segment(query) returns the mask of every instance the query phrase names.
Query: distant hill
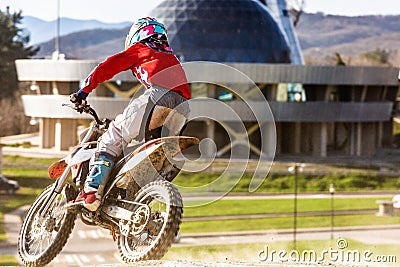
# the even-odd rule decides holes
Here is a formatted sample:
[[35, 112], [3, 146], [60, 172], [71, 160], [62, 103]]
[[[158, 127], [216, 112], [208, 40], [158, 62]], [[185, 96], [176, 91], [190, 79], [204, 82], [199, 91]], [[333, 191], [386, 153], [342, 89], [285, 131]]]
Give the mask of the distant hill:
[[321, 13], [315, 14], [303, 14], [296, 29], [303, 53], [304, 57], [310, 59], [315, 62], [323, 62], [328, 60], [327, 57], [332, 57], [336, 51], [346, 58], [346, 60], [354, 63], [361, 54], [378, 49], [391, 51], [392, 55], [392, 63], [399, 64], [399, 55], [397, 50], [400, 48], [400, 16], [368, 16], [350, 17], [330, 15], [325, 15]]
[[[50, 21], [46, 21], [33, 17], [29, 16], [25, 16], [22, 21], [21, 28], [25, 28], [30, 34], [30, 44], [36, 44], [44, 42], [50, 40], [55, 37], [56, 33], [57, 20]], [[79, 20], [67, 18], [60, 18], [60, 34], [64, 35], [84, 30], [95, 29], [118, 29], [129, 26], [132, 22], [110, 23], [104, 23], [97, 20]]]
[[[124, 47], [124, 43], [126, 35], [129, 29], [129, 27], [121, 29], [99, 29], [87, 30], [69, 34], [61, 37], [60, 40], [60, 49], [62, 53], [66, 54], [67, 58], [80, 59], [92, 59], [101, 60], [110, 55], [121, 51]], [[55, 39], [40, 44], [40, 50], [36, 57], [42, 58], [50, 56], [54, 50], [55, 44]]]
[[[313, 14], [304, 13], [301, 17], [300, 22], [296, 29], [305, 59], [307, 63], [320, 64], [333, 64], [332, 59], [337, 51], [340, 54], [346, 63], [357, 64], [370, 64], [359, 60], [361, 54], [378, 49], [384, 50], [390, 52], [390, 62], [394, 65], [400, 64], [400, 51], [396, 51], [400, 48], [400, 16], [370, 16], [350, 17], [330, 15], [325, 15], [321, 13]], [[123, 49], [124, 41], [126, 35], [128, 31], [128, 23], [125, 28], [115, 29], [92, 29], [69, 34], [61, 37], [61, 52], [66, 54], [70, 58], [93, 59], [100, 60], [107, 56], [119, 51]], [[54, 48], [54, 39], [40, 44], [41, 48], [38, 57], [50, 56]]]

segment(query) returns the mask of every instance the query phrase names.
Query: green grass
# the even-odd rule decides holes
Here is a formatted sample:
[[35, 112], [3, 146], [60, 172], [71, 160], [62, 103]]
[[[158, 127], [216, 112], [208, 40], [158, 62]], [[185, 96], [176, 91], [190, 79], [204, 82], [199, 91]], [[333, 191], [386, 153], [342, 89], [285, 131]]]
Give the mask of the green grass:
[[[19, 207], [24, 205], [31, 204], [34, 200], [38, 194], [42, 192], [43, 188], [25, 187], [21, 187], [16, 194], [11, 196], [5, 195], [0, 195], [0, 242], [3, 242], [7, 240], [7, 237], [5, 231], [3, 218], [5, 213], [11, 212], [13, 210]], [[18, 261], [16, 260], [15, 256], [11, 255], [0, 255], [0, 266], [7, 266], [18, 265]], [[45, 183], [49, 184], [50, 179], [47, 179]], [[25, 180], [31, 180], [29, 178]]]
[[4, 200], [0, 208], [0, 212], [6, 213], [24, 205], [32, 203], [36, 197], [38, 195], [42, 192], [44, 188], [39, 188], [23, 187], [19, 189], [15, 195], [8, 196], [1, 196], [0, 199]]
[[0, 265], [3, 266], [18, 266], [19, 264], [15, 257], [16, 256], [10, 255], [0, 255]]
[[[359, 191], [382, 190], [396, 190], [400, 189], [400, 178], [375, 175], [369, 175], [362, 172], [345, 174], [336, 174], [334, 171], [332, 175], [304, 175], [302, 174], [298, 176], [298, 192], [328, 192], [330, 184], [334, 184], [337, 191]], [[251, 173], [245, 173], [241, 178], [236, 174], [228, 174], [221, 179], [221, 173], [215, 172], [203, 172], [195, 173], [181, 172], [173, 182], [182, 188], [180, 188], [182, 193], [197, 192], [249, 192], [248, 188], [253, 177]], [[48, 166], [58, 159], [27, 158], [18, 156], [4, 156], [3, 161], [3, 174], [13, 179], [26, 178], [34, 178], [43, 179], [48, 177], [47, 170]], [[294, 175], [280, 175], [271, 173], [265, 179], [256, 192], [290, 193], [293, 192], [294, 182]]]
[[[328, 192], [330, 184], [334, 184], [337, 192], [352, 191], [389, 190], [396, 190], [400, 189], [400, 178], [358, 173], [354, 174], [308, 175], [298, 175], [298, 192]], [[230, 192], [249, 192], [249, 185], [253, 177], [251, 173], [245, 173], [241, 178], [236, 174], [227, 174], [223, 176], [219, 173], [210, 173], [206, 172], [200, 173], [193, 173], [181, 172], [173, 182], [180, 187], [180, 191], [184, 193]], [[294, 175], [287, 175], [269, 174], [264, 180], [256, 192], [282, 193], [289, 193], [293, 192], [295, 178]]]
[[2, 174], [8, 178], [15, 180], [19, 183], [20, 187], [16, 194], [11, 196], [5, 195], [0, 195], [0, 241], [5, 241], [6, 239], [3, 220], [2, 218], [4, 213], [8, 213], [15, 209], [24, 205], [30, 204], [33, 202], [37, 195], [41, 193], [45, 187], [53, 182], [52, 180], [48, 178], [47, 171], [47, 167], [56, 160], [52, 159], [28, 158], [17, 156], [3, 156], [3, 166]]
[[[185, 201], [184, 216], [187, 217], [209, 216], [224, 215], [258, 214], [270, 213], [287, 212], [292, 212], [294, 206], [293, 199], [245, 199], [241, 200], [219, 200], [206, 205], [202, 205], [202, 201]], [[388, 200], [391, 198], [338, 198], [334, 200], [334, 210], [354, 210], [377, 209], [378, 207], [375, 200]], [[299, 198], [297, 203], [299, 212], [314, 211], [330, 211], [331, 207], [331, 198], [315, 199], [303, 199]]]
[[4, 216], [1, 212], [0, 214], [0, 241], [6, 241], [7, 237], [5, 231], [4, 224], [3, 216], [4, 218]]
[[[260, 251], [268, 251], [270, 256], [272, 250], [279, 251], [284, 250], [289, 254], [293, 248], [293, 242], [269, 242], [267, 243], [253, 243], [222, 245], [196, 246], [173, 246], [164, 257], [165, 260], [174, 260], [178, 259], [183, 261], [187, 260], [217, 262], [223, 263], [228, 261], [241, 262], [248, 262], [261, 263], [258, 255]], [[343, 252], [355, 251], [359, 251], [362, 256], [366, 250], [372, 251], [371, 260], [375, 259], [377, 255], [396, 256], [397, 263], [387, 263], [378, 266], [396, 266], [400, 260], [400, 245], [373, 245], [367, 244], [350, 239], [346, 239], [348, 246]], [[296, 250], [301, 256], [304, 251], [308, 251], [312, 250], [316, 252], [317, 258], [322, 258], [322, 254], [323, 250], [338, 250], [337, 243], [338, 240], [309, 240], [305, 241], [298, 241], [296, 244]], [[325, 253], [325, 262], [333, 262]], [[273, 261], [280, 262], [276, 256]], [[266, 262], [271, 262], [271, 257], [269, 257]], [[265, 253], [260, 255], [265, 258]], [[335, 259], [335, 254], [333, 254], [333, 260]], [[314, 261], [308, 261], [309, 264]], [[359, 262], [353, 262], [356, 264]]]
[[[29, 158], [17, 156], [3, 156], [3, 167], [2, 171], [3, 175], [10, 179], [15, 180], [19, 183], [20, 187], [16, 194], [11, 196], [5, 195], [0, 195], [0, 216], [13, 210], [21, 206], [29, 204], [33, 202], [37, 195], [41, 193], [45, 187], [55, 181], [48, 178], [47, 168], [52, 163], [58, 159]], [[3, 223], [3, 219], [0, 219], [0, 241], [4, 241], [5, 239]]]
[[9, 178], [17, 181], [22, 188], [43, 189], [54, 181], [48, 178], [48, 173], [47, 169], [56, 159], [29, 158], [15, 156], [5, 156], [3, 159], [3, 167], [2, 171], [3, 175]]
[[0, 195], [0, 204], [1, 202], [0, 209], [0, 241], [6, 241], [6, 238], [4, 226], [3, 215], [12, 211], [19, 207], [32, 203], [36, 197], [38, 195], [42, 192], [43, 188], [37, 188], [23, 187], [18, 190], [16, 194], [11, 196], [5, 195]]
[[[251, 219], [218, 220], [182, 222], [180, 229], [182, 233], [218, 232], [245, 231], [283, 229], [289, 229], [293, 228], [293, 217], [277, 217], [273, 218]], [[379, 225], [383, 225], [400, 224], [400, 217], [379, 217], [375, 215], [339, 215], [334, 217], [334, 226], [338, 227], [341, 226], [356, 226]], [[331, 217], [329, 216], [306, 216], [304, 217], [297, 217], [297, 228], [330, 227]]]
[[4, 156], [3, 157], [3, 164], [6, 166], [24, 166], [26, 167], [31, 166], [35, 166], [39, 168], [43, 168], [45, 169], [51, 164], [60, 159], [52, 158], [33, 158], [17, 156], [12, 156], [6, 155]]

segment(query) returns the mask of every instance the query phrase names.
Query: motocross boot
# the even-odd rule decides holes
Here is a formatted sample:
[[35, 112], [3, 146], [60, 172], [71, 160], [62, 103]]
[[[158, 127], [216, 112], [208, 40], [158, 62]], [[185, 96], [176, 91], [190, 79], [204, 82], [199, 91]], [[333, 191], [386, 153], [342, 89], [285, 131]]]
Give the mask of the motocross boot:
[[89, 172], [83, 189], [75, 200], [75, 204], [81, 204], [87, 209], [91, 211], [96, 211], [101, 204], [101, 200], [104, 189], [105, 184], [106, 184], [111, 171], [114, 165], [114, 159], [110, 155], [102, 154], [93, 156], [95, 157], [90, 160]]

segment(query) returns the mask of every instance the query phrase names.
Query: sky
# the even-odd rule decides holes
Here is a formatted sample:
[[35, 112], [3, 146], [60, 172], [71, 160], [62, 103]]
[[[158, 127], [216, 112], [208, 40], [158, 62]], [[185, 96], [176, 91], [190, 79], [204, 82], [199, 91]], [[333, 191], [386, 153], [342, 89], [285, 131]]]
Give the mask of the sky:
[[[163, 1], [161, 0], [86, 0], [0, 0], [0, 10], [4, 11], [8, 5], [11, 11], [17, 11], [22, 10], [22, 16], [34, 16], [44, 20], [53, 20], [57, 18], [57, 2], [60, 1], [60, 13], [61, 17], [67, 17], [77, 19], [96, 19], [103, 22], [116, 22], [133, 21], [138, 18], [146, 16], [155, 7]], [[330, 14], [350, 16], [367, 15], [400, 15], [400, 0], [304, 0], [306, 4], [305, 11], [311, 13], [322, 12], [326, 14]], [[296, 2], [302, 0], [292, 0]]]

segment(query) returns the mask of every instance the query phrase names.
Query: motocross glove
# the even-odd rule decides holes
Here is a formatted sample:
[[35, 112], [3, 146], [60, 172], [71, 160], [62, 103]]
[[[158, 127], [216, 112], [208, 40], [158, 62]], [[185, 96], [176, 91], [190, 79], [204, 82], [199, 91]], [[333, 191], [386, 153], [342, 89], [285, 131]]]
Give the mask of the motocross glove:
[[76, 93], [74, 93], [70, 95], [70, 100], [74, 105], [75, 103], [76, 110], [81, 113], [82, 113], [84, 109], [87, 104], [86, 97], [89, 95], [81, 90], [80, 90]]

